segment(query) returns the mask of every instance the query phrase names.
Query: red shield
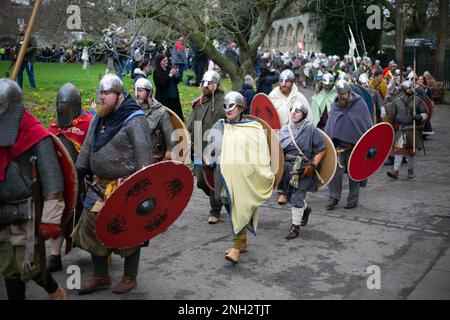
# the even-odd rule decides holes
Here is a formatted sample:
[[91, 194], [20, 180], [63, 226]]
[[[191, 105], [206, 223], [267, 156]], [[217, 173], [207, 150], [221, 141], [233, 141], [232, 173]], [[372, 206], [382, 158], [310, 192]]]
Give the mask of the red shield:
[[78, 192], [78, 178], [74, 164], [71, 157], [65, 147], [55, 135], [51, 135], [59, 161], [60, 166], [63, 174], [64, 180], [64, 198], [65, 206], [63, 214], [61, 220], [61, 225], [65, 225], [73, 216], [74, 210], [77, 204]]
[[252, 101], [250, 114], [259, 118], [263, 120], [268, 123], [271, 128], [277, 131], [281, 128], [281, 124], [277, 112], [268, 96], [263, 93], [260, 93], [255, 95]]
[[383, 122], [378, 124], [367, 130], [354, 147], [349, 159], [348, 166], [348, 173], [351, 179], [355, 181], [361, 181], [366, 179], [374, 173], [381, 166], [388, 156], [394, 141], [394, 128], [388, 123]]
[[163, 232], [181, 215], [188, 203], [193, 191], [193, 177], [189, 168], [180, 162], [172, 161], [163, 161], [144, 168], [127, 178], [110, 196], [97, 216], [95, 229], [98, 240], [106, 247], [122, 249], [134, 247], [145, 242]]

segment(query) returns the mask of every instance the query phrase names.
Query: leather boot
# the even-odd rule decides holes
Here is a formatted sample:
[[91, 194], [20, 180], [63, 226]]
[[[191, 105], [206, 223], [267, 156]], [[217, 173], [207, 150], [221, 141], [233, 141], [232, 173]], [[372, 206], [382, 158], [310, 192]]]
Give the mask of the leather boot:
[[397, 170], [391, 170], [393, 171], [389, 171], [388, 170], [387, 175], [390, 177], [394, 179], [398, 179], [399, 173], [399, 171]]
[[93, 275], [89, 280], [84, 283], [83, 283], [82, 287], [78, 292], [80, 295], [87, 294], [91, 293], [99, 289], [102, 289], [107, 287], [111, 285], [111, 279], [109, 275], [103, 276], [99, 276]]
[[52, 300], [67, 300], [67, 294], [64, 288], [61, 284], [58, 284], [58, 287], [56, 291], [52, 293], [49, 293], [49, 298]]
[[[244, 253], [248, 251], [247, 245], [246, 243], [239, 248], [240, 253]], [[230, 252], [232, 248], [231, 248], [227, 250], [226, 249], [225, 254], [231, 253]]]
[[50, 255], [47, 260], [47, 270], [50, 272], [54, 272], [61, 271], [62, 269], [62, 264], [61, 255]]
[[282, 193], [281, 192], [278, 196], [277, 201], [279, 205], [285, 205], [287, 202], [287, 195]]
[[135, 279], [125, 276], [123, 276], [121, 280], [115, 287], [113, 290], [113, 293], [119, 294], [123, 294], [129, 292], [129, 291], [137, 286], [137, 283]]
[[308, 205], [304, 212], [302, 218], [301, 222], [301, 226], [305, 226], [308, 222], [309, 216], [312, 211], [312, 210]]
[[288, 234], [284, 237], [289, 240], [299, 237], [300, 228], [300, 227], [301, 226], [292, 224]]
[[208, 219], [208, 223], [211, 224], [217, 224], [220, 220], [220, 216], [212, 215], [210, 215]]
[[414, 169], [408, 169], [408, 178], [412, 179], [413, 178], [415, 177]]
[[394, 157], [390, 156], [388, 156], [388, 157], [384, 163], [384, 165], [393, 165], [394, 163]]
[[331, 198], [330, 197], [328, 205], [326, 206], [326, 210], [330, 211], [334, 209], [337, 204], [338, 204], [339, 200]]
[[26, 287], [24, 282], [20, 279], [5, 279], [5, 283], [7, 294], [8, 300], [25, 300], [25, 291]]
[[229, 252], [225, 257], [225, 259], [234, 263], [237, 263], [239, 261], [240, 255], [240, 250], [235, 248], [231, 248]]

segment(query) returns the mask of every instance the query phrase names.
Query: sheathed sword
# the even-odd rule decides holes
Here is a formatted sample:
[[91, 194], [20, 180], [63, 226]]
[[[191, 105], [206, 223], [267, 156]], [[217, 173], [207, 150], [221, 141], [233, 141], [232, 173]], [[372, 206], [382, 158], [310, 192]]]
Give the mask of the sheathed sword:
[[41, 223], [43, 206], [43, 202], [42, 198], [40, 181], [39, 176], [36, 156], [31, 156], [30, 160], [32, 167], [32, 178], [31, 185], [32, 195], [34, 203], [35, 213], [35, 231], [37, 235], [38, 239], [38, 245], [40, 264], [40, 269], [41, 277], [44, 287], [47, 283], [47, 273], [46, 258], [45, 239], [40, 235], [39, 231], [39, 227]]

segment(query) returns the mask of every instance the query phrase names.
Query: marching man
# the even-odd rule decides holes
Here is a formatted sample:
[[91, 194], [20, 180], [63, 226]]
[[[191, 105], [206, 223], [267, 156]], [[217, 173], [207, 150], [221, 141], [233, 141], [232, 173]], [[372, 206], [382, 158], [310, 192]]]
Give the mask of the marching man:
[[63, 198], [64, 188], [64, 178], [50, 134], [24, 107], [23, 94], [17, 83], [7, 79], [0, 79], [0, 253], [0, 273], [5, 279], [5, 286], [9, 300], [25, 300], [26, 282], [32, 280], [46, 291], [51, 299], [59, 300], [66, 299], [67, 295], [63, 287], [57, 284], [55, 280], [47, 270], [41, 268], [41, 261], [46, 259], [44, 239], [60, 237], [61, 231], [60, 224], [65, 205]]
[[122, 81], [116, 75], [106, 74], [99, 83], [99, 90], [101, 101], [101, 106], [92, 120], [86, 139], [76, 163], [80, 178], [86, 176], [89, 186], [84, 198], [84, 209], [80, 220], [73, 234], [74, 245], [87, 251], [91, 254], [93, 266], [93, 274], [90, 280], [84, 283], [79, 291], [79, 294], [88, 294], [111, 284], [111, 279], [109, 275], [107, 257], [114, 252], [125, 258], [123, 277], [113, 290], [114, 293], [122, 294], [128, 292], [137, 285], [137, 276], [140, 257], [140, 246], [127, 249], [113, 249], [103, 246], [97, 238], [95, 233], [96, 215], [103, 207], [105, 201], [118, 186], [120, 180], [151, 164], [153, 159], [149, 125], [142, 110], [129, 94], [125, 94]]
[[274, 187], [275, 177], [271, 170], [271, 157], [265, 133], [260, 122], [247, 120], [243, 115], [245, 104], [245, 99], [240, 93], [232, 91], [225, 96], [223, 108], [227, 118], [218, 120], [214, 125], [208, 140], [209, 142], [207, 152], [212, 154], [211, 166], [215, 167], [214, 172], [215, 180], [215, 198], [221, 198], [231, 218], [232, 236], [232, 247], [226, 251], [226, 259], [234, 263], [238, 262], [240, 258], [240, 253], [247, 251], [247, 229], [256, 235], [257, 226], [259, 219], [258, 209], [271, 195]]
[[287, 186], [289, 202], [292, 204], [292, 224], [288, 234], [285, 237], [289, 240], [298, 237], [300, 232], [300, 225], [306, 225], [310, 214], [312, 210], [307, 204], [305, 200], [307, 192], [316, 192], [318, 189], [318, 179], [315, 173], [316, 168], [318, 167], [325, 153], [326, 149], [322, 135], [316, 127], [312, 123], [307, 120], [307, 116], [308, 110], [306, 106], [300, 103], [294, 103], [291, 113], [291, 119], [289, 124], [282, 127], [279, 133], [279, 137], [285, 158], [285, 169], [282, 181], [284, 180]]
[[[76, 163], [77, 158], [87, 134], [92, 115], [81, 108], [82, 104], [80, 91], [71, 83], [65, 83], [59, 90], [57, 95], [56, 108], [57, 117], [53, 120], [48, 129], [53, 134], [57, 136], [68, 152], [72, 159], [73, 163]], [[63, 234], [56, 239], [50, 239], [50, 246], [51, 254], [47, 262], [47, 268], [49, 272], [62, 271], [61, 251], [64, 239], [65, 238], [67, 242], [71, 242], [70, 234], [73, 230], [73, 221], [71, 221], [64, 227]], [[74, 216], [75, 224], [79, 221], [83, 208], [81, 201], [77, 201], [76, 211]], [[83, 182], [79, 180], [78, 193], [81, 194]]]

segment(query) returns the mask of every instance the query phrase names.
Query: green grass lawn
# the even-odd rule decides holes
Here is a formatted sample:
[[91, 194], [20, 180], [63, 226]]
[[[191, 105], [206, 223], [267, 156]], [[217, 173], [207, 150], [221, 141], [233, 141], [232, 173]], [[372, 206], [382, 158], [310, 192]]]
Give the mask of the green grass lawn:
[[[31, 90], [26, 72], [24, 70], [24, 99], [26, 107], [47, 127], [56, 115], [55, 107], [57, 91], [65, 82], [70, 82], [80, 89], [82, 94], [83, 108], [88, 110], [95, 97], [100, 75], [105, 73], [106, 68], [106, 64], [94, 64], [89, 66], [88, 70], [82, 71], [82, 64], [75, 64], [67, 63], [63, 64], [55, 63], [34, 63], [34, 70], [37, 87], [37, 90]], [[191, 101], [201, 94], [200, 88], [187, 86], [182, 82], [178, 86], [180, 97], [185, 119], [188, 119], [191, 108]], [[12, 67], [9, 71], [10, 61], [0, 61], [0, 77], [4, 77], [6, 72], [12, 73]], [[125, 88], [134, 95], [133, 91], [133, 81], [129, 75], [123, 78]], [[227, 92], [231, 90], [231, 82], [228, 78], [221, 81], [221, 86]], [[183, 76], [192, 75], [192, 71], [186, 71]], [[153, 82], [152, 77], [149, 79]]]

